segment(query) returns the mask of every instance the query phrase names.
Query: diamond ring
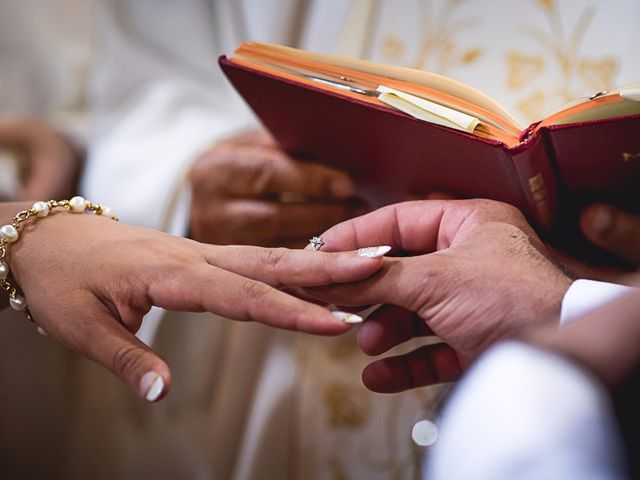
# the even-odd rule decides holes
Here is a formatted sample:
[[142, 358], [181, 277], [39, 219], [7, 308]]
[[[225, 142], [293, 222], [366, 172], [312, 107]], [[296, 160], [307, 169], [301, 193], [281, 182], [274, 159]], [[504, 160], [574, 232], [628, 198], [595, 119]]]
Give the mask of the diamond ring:
[[320, 236], [315, 236], [309, 240], [310, 243], [314, 250], [318, 251], [325, 243]]

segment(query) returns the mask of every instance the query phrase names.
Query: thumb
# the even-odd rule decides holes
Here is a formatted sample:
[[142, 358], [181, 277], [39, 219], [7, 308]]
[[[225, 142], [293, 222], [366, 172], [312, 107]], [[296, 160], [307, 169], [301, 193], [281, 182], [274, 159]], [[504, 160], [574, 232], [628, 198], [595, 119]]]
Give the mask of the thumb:
[[434, 291], [445, 286], [438, 278], [449, 265], [445, 257], [429, 255], [423, 255], [414, 257], [402, 258], [386, 258], [380, 270], [370, 278], [352, 283], [305, 287], [304, 292], [312, 298], [324, 302], [347, 307], [356, 307], [364, 305], [385, 304], [394, 305], [415, 312], [421, 312], [427, 303], [434, 299]]
[[164, 397], [169, 392], [171, 376], [169, 368], [165, 362], [150, 348], [119, 324], [114, 324], [110, 335], [103, 348], [96, 351], [96, 361], [104, 366], [127, 383], [140, 396], [150, 402], [154, 402]]
[[[65, 344], [75, 351], [100, 364], [127, 383], [138, 395], [153, 403], [167, 395], [170, 387], [171, 374], [168, 366], [155, 352], [136, 337], [112, 315], [111, 311], [98, 300], [94, 298], [86, 308], [74, 308], [66, 317], [65, 321], [47, 322], [43, 326], [48, 334]], [[78, 312], [82, 312], [82, 317], [78, 317]], [[36, 315], [36, 319], [43, 318]]]
[[584, 211], [581, 217], [581, 227], [586, 237], [595, 244], [628, 261], [640, 261], [640, 218], [636, 215], [612, 208], [606, 205], [597, 204], [589, 207]]

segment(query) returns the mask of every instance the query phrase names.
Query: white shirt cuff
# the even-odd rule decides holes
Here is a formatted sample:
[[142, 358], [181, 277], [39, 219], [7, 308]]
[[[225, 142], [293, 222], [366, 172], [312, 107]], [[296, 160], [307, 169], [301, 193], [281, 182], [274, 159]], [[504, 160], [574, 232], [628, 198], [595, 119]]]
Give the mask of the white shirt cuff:
[[565, 326], [594, 311], [636, 289], [628, 286], [591, 280], [580, 279], [574, 281], [564, 296], [561, 308], [560, 326]]

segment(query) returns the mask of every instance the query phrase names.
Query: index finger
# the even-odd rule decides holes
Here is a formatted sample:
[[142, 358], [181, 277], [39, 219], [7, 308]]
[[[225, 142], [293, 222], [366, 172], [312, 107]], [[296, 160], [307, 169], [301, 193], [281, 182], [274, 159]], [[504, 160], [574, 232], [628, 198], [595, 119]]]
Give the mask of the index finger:
[[249, 246], [224, 246], [202, 245], [205, 258], [208, 263], [243, 276], [264, 282], [275, 287], [292, 286], [307, 287], [359, 281], [369, 277], [379, 270], [383, 263], [382, 256], [389, 250], [384, 246], [374, 247], [364, 256], [362, 251], [340, 252], [333, 253], [281, 248], [265, 248]]
[[232, 319], [244, 321], [254, 321], [282, 329], [325, 335], [334, 335], [342, 333], [350, 328], [350, 324], [362, 322], [361, 317], [343, 312], [332, 312], [318, 305], [297, 298], [264, 283], [206, 264], [200, 264], [183, 268], [173, 276], [154, 283], [149, 289], [149, 298], [153, 304], [169, 310], [184, 311], [206, 311]]

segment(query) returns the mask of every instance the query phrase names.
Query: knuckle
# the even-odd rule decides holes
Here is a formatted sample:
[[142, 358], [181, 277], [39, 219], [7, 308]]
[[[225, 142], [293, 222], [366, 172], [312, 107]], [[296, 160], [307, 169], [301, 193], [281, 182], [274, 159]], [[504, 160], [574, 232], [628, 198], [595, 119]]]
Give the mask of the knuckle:
[[511, 219], [513, 220], [520, 221], [524, 219], [523, 215], [519, 209], [514, 206], [510, 204], [504, 203], [499, 204], [503, 216], [507, 219]]
[[136, 367], [139, 363], [142, 357], [140, 348], [134, 345], [123, 345], [114, 352], [112, 363], [112, 371], [121, 377], [126, 377], [130, 372], [134, 371]]
[[522, 222], [526, 222], [522, 213], [518, 208], [510, 204], [492, 200], [481, 199], [477, 200], [474, 200], [474, 207], [472, 215], [477, 219], [486, 222], [495, 221], [508, 223], [516, 225], [522, 224]]
[[267, 249], [261, 257], [261, 261], [262, 265], [268, 273], [275, 273], [281, 270], [285, 266], [288, 252], [287, 248], [281, 247], [279, 248]]
[[189, 180], [194, 190], [215, 187], [229, 180], [233, 177], [235, 171], [234, 164], [234, 158], [232, 147], [225, 145], [218, 145], [199, 156], [193, 164], [188, 175]]
[[212, 185], [238, 193], [258, 195], [267, 191], [277, 173], [276, 163], [278, 163], [278, 157], [269, 150], [259, 146], [255, 146], [227, 144], [220, 144], [199, 158], [190, 171], [190, 179], [194, 189], [199, 186]]
[[198, 159], [194, 162], [189, 171], [188, 177], [190, 182], [194, 187], [198, 187], [202, 185], [204, 181], [208, 176], [211, 166], [211, 153], [206, 153], [197, 158]]
[[337, 171], [321, 165], [315, 164], [301, 164], [300, 167], [304, 173], [303, 180], [307, 185], [307, 189], [313, 194], [331, 196], [334, 192], [334, 185], [348, 184], [349, 180], [345, 175]]
[[261, 194], [267, 191], [273, 180], [275, 173], [274, 164], [271, 158], [258, 152], [255, 152], [250, 155], [247, 155], [242, 163], [243, 169], [242, 174], [246, 182], [246, 190], [254, 194]]
[[184, 244], [190, 241], [181, 238], [174, 239], [166, 234], [165, 239], [170, 241], [168, 242], [155, 237], [149, 237], [136, 240], [140, 251], [146, 252], [148, 261], [155, 263], [161, 262], [170, 266], [184, 265], [186, 260], [190, 257], [189, 250]]
[[137, 239], [136, 250], [136, 261], [138, 268], [133, 275], [123, 270], [122, 277], [126, 279], [128, 286], [134, 286], [134, 280], [140, 282], [136, 291], [142, 291], [160, 280], [176, 277], [178, 273], [183, 271], [186, 265], [192, 264], [194, 260], [199, 258], [196, 249], [192, 248], [190, 244], [191, 240], [181, 239], [177, 242], [171, 241], [160, 241], [156, 238]]
[[257, 281], [253, 281], [249, 280], [242, 283], [242, 290], [243, 296], [251, 302], [255, 302], [263, 299], [271, 293], [272, 289], [267, 285], [263, 283]]

